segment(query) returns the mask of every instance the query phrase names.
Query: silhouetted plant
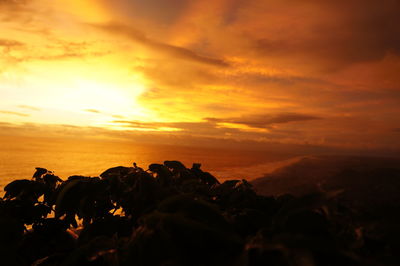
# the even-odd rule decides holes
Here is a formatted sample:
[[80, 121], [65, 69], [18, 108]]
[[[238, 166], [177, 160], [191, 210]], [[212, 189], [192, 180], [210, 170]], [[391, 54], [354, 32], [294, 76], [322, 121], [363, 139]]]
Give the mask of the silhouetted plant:
[[4, 187], [5, 195], [0, 201], [0, 240], [1, 260], [7, 265], [199, 265], [296, 265], [300, 266], [325, 265], [380, 265], [371, 258], [363, 259], [366, 250], [371, 248], [371, 240], [364, 239], [359, 227], [351, 222], [352, 211], [340, 205], [328, 194], [314, 194], [299, 198], [287, 195], [276, 198], [257, 195], [247, 180], [229, 180], [221, 183], [209, 173], [201, 170], [200, 164], [193, 164], [192, 168], [187, 168], [179, 161], [165, 161], [164, 164], [151, 164], [146, 171], [135, 164], [131, 167], [116, 167], [108, 169], [98, 177], [70, 176], [65, 182], [46, 169], [38, 167], [31, 180], [15, 180]]

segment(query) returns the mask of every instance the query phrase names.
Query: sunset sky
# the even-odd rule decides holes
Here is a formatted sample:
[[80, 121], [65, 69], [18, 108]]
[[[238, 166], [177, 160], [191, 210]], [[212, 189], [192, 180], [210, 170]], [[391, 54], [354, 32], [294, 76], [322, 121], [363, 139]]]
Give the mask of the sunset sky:
[[395, 149], [400, 149], [400, 0], [297, 0], [72, 0], [0, 0], [0, 134], [39, 135], [110, 137], [130, 139], [177, 138], [183, 142], [194, 143], [199, 139], [225, 143], [245, 141], [260, 143], [310, 144], [318, 146]]

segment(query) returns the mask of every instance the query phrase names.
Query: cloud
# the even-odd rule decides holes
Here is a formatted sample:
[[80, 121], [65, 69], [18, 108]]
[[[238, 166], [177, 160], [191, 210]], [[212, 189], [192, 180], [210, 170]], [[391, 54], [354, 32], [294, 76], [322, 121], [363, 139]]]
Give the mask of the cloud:
[[78, 59], [100, 57], [110, 54], [110, 51], [95, 47], [95, 44], [91, 42], [87, 42], [67, 41], [53, 36], [49, 33], [37, 33], [35, 34], [44, 35], [50, 40], [48, 40], [40, 46], [29, 44], [31, 43], [22, 43], [18, 41], [5, 39], [0, 39], [0, 48], [2, 47], [6, 48], [6, 52], [10, 52], [10, 48], [18, 48], [21, 53], [15, 54], [8, 53], [8, 56], [18, 63], [22, 63], [32, 61], [58, 61], [72, 59]]
[[[101, 115], [105, 115], [116, 119], [124, 119], [125, 117], [122, 115], [111, 114], [103, 111], [101, 111], [97, 109], [84, 109], [83, 111], [90, 113]], [[114, 124], [114, 122], [116, 123], [122, 123], [123, 120], [119, 120], [122, 122], [117, 121], [113, 121]]]
[[13, 115], [24, 117], [27, 117], [31, 115], [27, 114], [18, 112], [3, 110], [0, 110], [0, 114]]
[[280, 113], [282, 114], [269, 115], [271, 114], [259, 115], [245, 116], [237, 118], [205, 118], [206, 121], [218, 123], [224, 123], [239, 124], [248, 126], [254, 128], [267, 128], [275, 124], [282, 124], [294, 122], [315, 120], [322, 119], [316, 116], [303, 114], [293, 113]]
[[[11, 52], [17, 51], [19, 52], [25, 48], [25, 44], [16, 40], [8, 39], [4, 39], [0, 38], [0, 57], [1, 59], [5, 59], [7, 61], [10, 59], [15, 59], [15, 56], [11, 54], [13, 53]], [[0, 74], [4, 69], [4, 66], [3, 69], [0, 70]], [[0, 12], [1, 14], [1, 9]]]
[[109, 51], [96, 49], [93, 44], [82, 42], [65, 41], [60, 39], [55, 39], [51, 41], [51, 45], [47, 45], [46, 50], [38, 50], [35, 55], [26, 55], [22, 57], [16, 59], [20, 61], [30, 61], [34, 60], [47, 61], [56, 61], [68, 59], [72, 59], [79, 58], [77, 59], [106, 56], [111, 52]]
[[40, 108], [28, 105], [18, 105], [19, 108], [25, 109], [33, 111], [38, 111], [42, 110]]
[[164, 125], [164, 123], [160, 123], [154, 122], [156, 123], [144, 122], [136, 121], [118, 120], [113, 120], [115, 121], [110, 121], [115, 124], [119, 124], [123, 126], [123, 127], [130, 128], [148, 129], [152, 129], [155, 130]]
[[[400, 2], [391, 0], [375, 1], [354, 0], [344, 1], [324, 1], [308, 0], [306, 9], [303, 3], [286, 0], [267, 8], [266, 17], [270, 17], [269, 21], [272, 25], [277, 24], [283, 33], [278, 35], [266, 31], [253, 34], [254, 39], [254, 48], [267, 57], [272, 56], [283, 58], [287, 61], [300, 61], [318, 63], [320, 67], [341, 68], [356, 63], [368, 62], [381, 60], [389, 53], [400, 55], [400, 16]], [[291, 7], [288, 11], [289, 16], [286, 21], [279, 23], [283, 16], [271, 14], [290, 3]], [[313, 16], [306, 16], [312, 11]]]
[[24, 44], [20, 42], [15, 40], [5, 39], [0, 39], [0, 47], [8, 48], [19, 47], [24, 45]]
[[0, 5], [18, 5], [22, 4], [26, 2], [25, 0], [0, 0]]
[[[199, 66], [193, 67], [186, 65], [179, 65], [173, 64], [166, 62], [159, 61], [157, 62], [151, 62], [144, 66], [139, 66], [134, 68], [134, 71], [138, 72], [144, 75], [149, 80], [154, 83], [158, 86], [174, 87], [174, 90], [187, 90], [196, 85], [203, 84], [217, 83], [221, 83], [221, 77], [217, 75], [216, 71], [208, 68], [204, 66]], [[179, 75], [175, 74], [179, 72]]]
[[221, 67], [226, 67], [230, 65], [222, 59], [210, 57], [198, 54], [195, 52], [186, 48], [176, 46], [160, 42], [149, 38], [142, 32], [132, 27], [126, 25], [115, 23], [110, 23], [103, 25], [93, 25], [96, 27], [110, 33], [123, 35], [138, 43], [143, 45], [157, 52], [157, 51], [171, 56], [176, 59], [187, 60], [208, 65], [216, 66]]
[[27, 7], [28, 2], [29, 3], [33, 1], [31, 0], [0, 0], [0, 11], [2, 11], [0, 14], [0, 21], [7, 22], [14, 21], [20, 19], [28, 19], [24, 22], [28, 22], [31, 17], [30, 11]]
[[0, 7], [11, 6], [13, 7], [18, 6], [22, 6], [26, 4], [27, 0], [0, 0]]
[[53, 55], [33, 56], [32, 57], [26, 56], [24, 58], [20, 58], [24, 61], [37, 61], [35, 60], [42, 61], [58, 61], [72, 59], [80, 59], [88, 57], [94, 57], [103, 56], [107, 54], [109, 52], [89, 53], [69, 52], [65, 53], [62, 53]]
[[[241, 149], [246, 148], [260, 150], [274, 150], [300, 154], [318, 152], [327, 147], [348, 148], [355, 148], [371, 152], [371, 148], [378, 148], [382, 151], [398, 150], [400, 144], [397, 132], [390, 135], [366, 134], [367, 128], [361, 132], [356, 128], [351, 132], [335, 132], [336, 127], [326, 128], [312, 128], [316, 133], [311, 136], [309, 131], [283, 130], [273, 128], [271, 132], [261, 132], [243, 131], [237, 128], [218, 127], [217, 123], [205, 121], [201, 122], [143, 123], [135, 121], [121, 120], [121, 125], [126, 124], [126, 130], [113, 130], [97, 127], [84, 127], [72, 125], [59, 125], [27, 123], [23, 124], [0, 123], [0, 135], [15, 136], [43, 136], [67, 138], [86, 139], [100, 138], [105, 139], [115, 139], [135, 142], [139, 144], [160, 144], [183, 145], [202, 147], [222, 148], [235, 147]], [[153, 130], [135, 130], [139, 126], [176, 126], [182, 130], [170, 132]], [[330, 121], [320, 120], [320, 122], [335, 124], [337, 120]], [[377, 140], [383, 138], [384, 142]], [[131, 122], [132, 127], [128, 126]]]
[[84, 111], [92, 113], [95, 113], [98, 114], [102, 112], [96, 109], [84, 109]]
[[[266, 137], [272, 138], [298, 134], [299, 130], [285, 130], [277, 128], [271, 128], [272, 125], [303, 121], [322, 119], [316, 116], [293, 113], [280, 113], [282, 114], [270, 115], [255, 115], [237, 118], [227, 118], [223, 119], [217, 118], [206, 118], [202, 121], [196, 122], [147, 122], [123, 120], [114, 120], [112, 123], [121, 125], [126, 128], [151, 130], [170, 129], [176, 134], [189, 134], [197, 136], [206, 136], [210, 137], [215, 136], [228, 136], [233, 139], [242, 137], [249, 138], [255, 137], [259, 138]], [[232, 126], [226, 124], [231, 124], [244, 125], [251, 128], [232, 127]], [[260, 131], [257, 129], [268, 129], [272, 129], [268, 131]]]
[[[95, 127], [79, 127], [71, 125], [58, 125], [27, 123], [20, 125], [0, 122], [0, 136], [23, 137], [27, 136], [44, 138], [43, 136], [54, 138], [59, 138], [63, 140], [70, 139], [75, 139], [81, 141], [100, 138], [104, 140], [113, 140], [113, 145], [115, 140], [122, 141], [133, 144], [142, 145], [150, 144], [153, 148], [156, 143], [162, 148], [166, 145], [173, 145], [177, 147], [185, 146], [200, 147], [201, 149], [210, 148], [213, 150], [220, 148], [224, 149], [229, 148], [230, 152], [233, 149], [242, 150], [251, 150], [252, 153], [257, 150], [264, 152], [266, 150], [271, 151], [276, 151], [280, 153], [285, 152], [298, 155], [308, 151], [307, 153], [311, 153], [310, 148], [316, 149], [309, 145], [288, 144], [268, 141], [268, 142], [258, 141], [257, 137], [250, 136], [250, 139], [243, 139], [239, 140], [230, 138], [223, 134], [206, 135], [202, 134], [193, 134], [180, 131], [173, 134], [165, 134], [165, 132], [148, 132], [127, 130], [125, 131], [118, 131]], [[228, 129], [233, 133], [236, 129]], [[202, 127], [201, 123], [195, 127]], [[222, 133], [221, 129], [215, 129]]]
[[[0, 0], [0, 20], [3, 26], [0, 41], [2, 90], [7, 97], [3, 102], [3, 119], [9, 121], [39, 121], [47, 124], [57, 121], [49, 108], [39, 113], [32, 108], [16, 106], [20, 103], [48, 102], [37, 106], [51, 106], [49, 99], [61, 94], [80, 80], [89, 80], [94, 83], [112, 83], [111, 89], [137, 103], [137, 109], [130, 104], [121, 117], [116, 110], [87, 109], [100, 104], [83, 104], [79, 109], [65, 111], [63, 121], [114, 128], [121, 135], [140, 134], [144, 131], [161, 135], [235, 139], [273, 140], [282, 142], [337, 143], [384, 143], [399, 137], [393, 130], [399, 122], [399, 75], [400, 67], [399, 0], [328, 0], [324, 1], [310, 0], [301, 1], [285, 0], [219, 0], [210, 2], [197, 0], [151, 0], [144, 2], [139, 0], [89, 1], [83, 6], [78, 0], [62, 2], [29, 0], [23, 1]], [[169, 122], [151, 122], [129, 121], [138, 110], [154, 121], [173, 121]], [[12, 111], [24, 115], [31, 114], [30, 118], [13, 117]], [[120, 21], [124, 23], [107, 23], [107, 21]], [[87, 114], [79, 117], [79, 110]], [[109, 52], [106, 57], [96, 58]], [[4, 23], [5, 15], [10, 19]]]
[[120, 14], [125, 15], [131, 18], [146, 20], [150, 20], [155, 23], [163, 25], [168, 25], [173, 23], [185, 12], [187, 7], [191, 2], [195, 2], [195, 0], [148, 0], [144, 1], [140, 0], [115, 0], [111, 2], [107, 0], [99, 0], [104, 2], [107, 7], [114, 10]]
[[148, 122], [134, 121], [120, 120], [116, 120], [111, 122], [113, 123], [120, 124], [127, 128], [138, 129], [152, 130], [157, 131], [163, 129], [174, 131], [174, 134], [190, 134], [198, 136], [200, 135], [209, 137], [214, 136], [222, 136], [228, 132], [232, 133], [234, 132], [238, 132], [241, 130], [221, 127], [217, 127], [213, 121], [189, 122]]

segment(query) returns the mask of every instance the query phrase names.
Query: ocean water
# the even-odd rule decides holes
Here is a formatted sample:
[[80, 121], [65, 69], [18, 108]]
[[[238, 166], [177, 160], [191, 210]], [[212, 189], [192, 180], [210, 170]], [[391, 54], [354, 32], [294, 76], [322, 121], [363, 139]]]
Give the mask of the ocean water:
[[119, 166], [131, 166], [134, 161], [145, 170], [150, 163], [161, 163], [166, 160], [179, 160], [189, 167], [194, 163], [201, 163], [204, 171], [210, 172], [221, 180], [239, 178], [254, 179], [283, 165], [287, 162], [291, 162], [295, 159], [293, 155], [267, 151], [258, 151], [227, 149], [201, 148], [180, 146], [158, 145], [147, 145], [130, 142], [124, 142], [105, 140], [88, 140], [18, 137], [10, 137], [0, 136], [0, 190], [10, 181], [23, 178], [31, 178], [37, 166], [53, 171], [64, 180], [72, 175], [97, 176], [110, 167]]

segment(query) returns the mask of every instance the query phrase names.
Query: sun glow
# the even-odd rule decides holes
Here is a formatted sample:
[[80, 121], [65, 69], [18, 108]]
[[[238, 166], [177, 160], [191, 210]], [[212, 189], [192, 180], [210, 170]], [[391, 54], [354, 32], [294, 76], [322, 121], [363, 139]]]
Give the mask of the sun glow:
[[67, 107], [77, 110], [85, 110], [89, 109], [98, 110], [98, 113], [102, 113], [117, 116], [143, 116], [145, 115], [142, 109], [136, 102], [135, 98], [143, 92], [144, 88], [138, 84], [132, 84], [127, 88], [122, 88], [117, 85], [104, 83], [91, 80], [79, 79], [73, 82], [75, 85], [72, 90], [65, 89], [63, 100], [66, 100], [71, 104]]
[[[7, 98], [8, 105], [6, 109], [15, 112], [28, 111], [17, 109], [21, 105], [26, 105], [29, 98], [29, 105], [34, 107], [41, 111], [33, 111], [24, 116], [14, 117], [7, 116], [15, 122], [26, 123], [24, 122], [59, 124], [68, 124], [82, 126], [95, 126], [111, 128], [115, 128], [111, 122], [117, 119], [122, 119], [144, 121], [152, 118], [151, 112], [137, 102], [137, 98], [147, 90], [140, 76], [127, 69], [110, 61], [105, 64], [96, 64], [96, 62], [77, 62], [72, 60], [64, 62], [48, 63], [37, 62], [26, 66], [24, 70], [14, 70], [15, 73], [9, 73], [6, 79], [3, 74], [3, 97]], [[24, 75], [19, 72], [24, 71]], [[7, 119], [6, 114], [2, 114]]]

